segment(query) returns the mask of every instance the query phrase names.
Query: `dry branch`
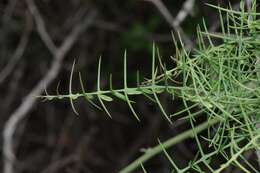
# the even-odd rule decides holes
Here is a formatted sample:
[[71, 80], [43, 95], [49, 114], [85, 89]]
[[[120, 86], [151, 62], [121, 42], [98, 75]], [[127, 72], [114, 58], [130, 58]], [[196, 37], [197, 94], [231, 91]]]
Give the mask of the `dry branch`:
[[58, 74], [60, 70], [62, 62], [68, 52], [76, 42], [82, 32], [83, 32], [92, 24], [94, 19], [96, 15], [96, 11], [92, 11], [88, 14], [84, 20], [80, 22], [74, 27], [72, 31], [64, 41], [58, 49], [54, 44], [45, 27], [44, 21], [39, 12], [33, 0], [25, 0], [33, 17], [37, 27], [37, 31], [46, 46], [53, 55], [53, 60], [50, 68], [43, 77], [35, 86], [31, 91], [23, 100], [19, 107], [10, 115], [10, 117], [5, 124], [3, 132], [3, 144], [4, 164], [4, 168], [3, 173], [13, 173], [14, 171], [15, 155], [13, 151], [13, 137], [16, 129], [19, 124], [26, 116], [36, 102], [36, 96], [41, 94], [44, 90], [55, 78]]
[[175, 33], [180, 34], [185, 44], [186, 48], [190, 49], [190, 48], [194, 47], [194, 44], [189, 37], [188, 37], [180, 26], [180, 25], [185, 19], [186, 18], [189, 11], [187, 10], [191, 10], [193, 8], [194, 0], [186, 0], [183, 5], [183, 6], [178, 14], [176, 18], [174, 18], [171, 14], [168, 9], [161, 0], [143, 0], [146, 1], [151, 2], [159, 11], [168, 23], [173, 29]]

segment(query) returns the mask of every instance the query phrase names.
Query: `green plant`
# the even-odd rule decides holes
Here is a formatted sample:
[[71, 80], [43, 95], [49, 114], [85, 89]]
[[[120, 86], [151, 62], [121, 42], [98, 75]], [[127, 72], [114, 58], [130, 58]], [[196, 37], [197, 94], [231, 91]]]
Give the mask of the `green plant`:
[[[184, 173], [189, 172], [210, 172], [219, 173], [232, 165], [243, 172], [260, 172], [258, 167], [245, 158], [244, 154], [249, 151], [256, 151], [257, 154], [260, 149], [260, 127], [259, 129], [260, 120], [260, 39], [259, 35], [260, 31], [260, 20], [257, 18], [260, 14], [256, 12], [256, 0], [252, 2], [252, 9], [246, 12], [244, 8], [244, 1], [241, 1], [240, 7], [240, 11], [235, 11], [231, 8], [225, 8], [209, 5], [219, 11], [222, 33], [208, 33], [206, 25], [204, 21], [203, 26], [203, 30], [198, 26], [198, 48], [191, 51], [186, 51], [181, 40], [179, 46], [173, 38], [177, 54], [171, 59], [176, 63], [176, 67], [172, 69], [167, 69], [153, 43], [151, 78], [141, 82], [137, 74], [137, 86], [133, 87], [129, 87], [127, 81], [127, 70], [126, 65], [127, 63], [126, 52], [124, 58], [124, 86], [120, 89], [114, 89], [112, 86], [112, 77], [110, 78], [110, 90], [101, 90], [100, 83], [101, 59], [99, 60], [97, 78], [97, 90], [93, 92], [86, 92], [80, 75], [79, 75], [82, 92], [78, 93], [72, 93], [72, 83], [74, 67], [74, 63], [72, 69], [70, 79], [70, 93], [67, 95], [52, 95], [40, 96], [49, 100], [56, 99], [70, 99], [73, 110], [77, 113], [72, 102], [79, 97], [83, 97], [95, 106], [102, 109], [111, 117], [112, 117], [104, 103], [112, 101], [115, 98], [119, 98], [127, 103], [135, 118], [140, 121], [138, 113], [136, 113], [133, 107], [134, 101], [130, 100], [131, 95], [143, 95], [153, 102], [157, 104], [165, 119], [170, 123], [174, 123], [172, 119], [183, 118], [190, 122], [191, 128], [184, 132], [164, 142], [159, 141], [159, 145], [146, 151], [143, 156], [140, 157], [123, 169], [121, 173], [131, 172], [140, 167], [146, 172], [144, 163], [157, 154], [164, 153], [168, 159], [172, 166], [172, 172]], [[185, 167], [181, 168], [176, 164], [167, 151], [168, 148], [190, 137], [195, 138], [199, 150], [195, 158]], [[182, 98], [185, 108], [177, 113], [169, 115], [164, 109], [159, 99], [158, 95], [164, 92], [175, 97]], [[206, 116], [207, 120], [200, 125], [196, 125], [196, 118], [200, 116]], [[216, 157], [222, 157], [224, 161], [216, 167], [213, 163]], [[201, 141], [207, 141], [208, 145], [206, 149], [201, 145]], [[204, 130], [209, 131], [205, 137], [199, 134]], [[100, 102], [100, 106], [93, 102], [95, 98]], [[175, 81], [177, 77], [181, 80], [181, 84]]]

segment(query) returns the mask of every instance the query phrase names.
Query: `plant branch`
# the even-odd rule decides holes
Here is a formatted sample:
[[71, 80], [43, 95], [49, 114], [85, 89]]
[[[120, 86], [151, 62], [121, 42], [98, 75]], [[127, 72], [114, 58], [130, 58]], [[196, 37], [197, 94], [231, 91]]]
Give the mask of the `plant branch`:
[[[129, 173], [135, 170], [142, 164], [156, 155], [162, 152], [163, 150], [173, 146], [174, 145], [184, 140], [194, 136], [194, 133], [197, 134], [201, 132], [209, 127], [214, 125], [220, 122], [220, 119], [216, 118], [214, 119], [212, 119], [199, 125], [193, 129], [188, 130], [174, 137], [155, 147], [147, 150], [145, 154], [144, 154], [126, 167], [119, 172], [122, 173]], [[162, 144], [163, 148], [161, 146]]]
[[33, 0], [26, 0], [27, 5], [31, 13], [35, 20], [38, 33], [45, 45], [53, 55], [54, 55], [57, 50], [57, 48], [50, 36], [48, 32], [47, 31], [44, 20], [39, 11], [36, 5]]

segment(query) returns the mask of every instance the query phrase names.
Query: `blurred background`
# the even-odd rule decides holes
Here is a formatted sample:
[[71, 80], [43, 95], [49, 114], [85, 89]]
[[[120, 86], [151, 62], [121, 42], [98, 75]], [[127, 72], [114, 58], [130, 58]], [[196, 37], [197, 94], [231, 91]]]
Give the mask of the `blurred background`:
[[[127, 49], [129, 86], [134, 86], [136, 82], [136, 71], [140, 71], [141, 77], [150, 77], [151, 65], [152, 43], [155, 42], [160, 51], [163, 61], [167, 62], [167, 69], [175, 66], [170, 56], [174, 56], [175, 50], [172, 39], [171, 33], [176, 35], [176, 31], [180, 32], [187, 48], [196, 48], [196, 27], [202, 23], [203, 17], [210, 31], [215, 32], [219, 30], [218, 11], [212, 9], [205, 3], [218, 4], [226, 8], [230, 1], [196, 0], [124, 0], [110, 0], [0, 0], [0, 101], [1, 155], [0, 172], [9, 173], [15, 172], [24, 173], [52, 173], [65, 172], [82, 173], [117, 172], [136, 158], [141, 155], [143, 150], [158, 144], [158, 138], [163, 141], [190, 127], [183, 121], [178, 121], [172, 126], [165, 120], [156, 106], [143, 97], [135, 97], [136, 104], [134, 106], [141, 119], [141, 124], [136, 120], [125, 103], [117, 99], [107, 105], [113, 118], [109, 118], [104, 112], [94, 108], [83, 99], [75, 100], [75, 107], [79, 115], [74, 114], [69, 100], [56, 100], [44, 102], [34, 96], [44, 94], [45, 88], [48, 94], [56, 94], [57, 86], [60, 94], [67, 94], [69, 90], [69, 80], [72, 64], [75, 59], [75, 74], [72, 87], [73, 92], [80, 91], [80, 85], [77, 73], [80, 71], [87, 91], [96, 91], [98, 58], [102, 55], [101, 89], [109, 89], [109, 74], [113, 73], [113, 88], [123, 88], [123, 54]], [[184, 167], [195, 155], [197, 151], [195, 140], [188, 140], [175, 146], [171, 149], [175, 162]], [[170, 163], [162, 153], [144, 165], [148, 171], [157, 172], [170, 172]], [[177, 112], [182, 106], [180, 101], [162, 95], [160, 98], [167, 112]], [[231, 5], [236, 9], [239, 5], [238, 1], [232, 1]]]

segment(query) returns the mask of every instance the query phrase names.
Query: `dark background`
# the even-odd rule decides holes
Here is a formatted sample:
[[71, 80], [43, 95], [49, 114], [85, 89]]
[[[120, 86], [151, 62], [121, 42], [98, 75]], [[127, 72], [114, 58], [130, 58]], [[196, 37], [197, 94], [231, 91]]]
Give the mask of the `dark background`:
[[[103, 89], [108, 89], [109, 74], [113, 73], [113, 88], [123, 88], [123, 56], [125, 49], [127, 50], [128, 64], [128, 78], [130, 87], [135, 85], [136, 71], [140, 71], [142, 77], [150, 77], [151, 65], [152, 44], [153, 40], [159, 48], [163, 58], [169, 69], [175, 65], [170, 58], [175, 51], [171, 35], [172, 28], [158, 10], [153, 3], [141, 0], [110, 0], [33, 0], [0, 0], [0, 9], [1, 25], [0, 32], [0, 126], [2, 133], [9, 117], [18, 115], [21, 107], [28, 107], [19, 122], [13, 127], [17, 130], [13, 138], [14, 151], [17, 158], [15, 162], [15, 172], [28, 173], [40, 172], [44, 173], [59, 172], [71, 172], [75, 173], [84, 172], [117, 172], [141, 154], [140, 149], [150, 147], [158, 144], [157, 138], [163, 141], [190, 127], [183, 121], [178, 121], [172, 126], [165, 120], [156, 106], [143, 97], [133, 97], [137, 103], [134, 107], [141, 117], [141, 123], [137, 122], [125, 103], [119, 100], [107, 104], [113, 118], [109, 118], [105, 113], [94, 108], [82, 99], [75, 100], [75, 106], [80, 115], [73, 113], [69, 100], [63, 100], [43, 102], [39, 99], [23, 104], [35, 96], [29, 94], [48, 73], [55, 59], [59, 59], [57, 64], [61, 65], [56, 70], [54, 77], [47, 86], [39, 85], [41, 93], [46, 87], [48, 94], [56, 94], [56, 88], [59, 82], [59, 92], [66, 95], [69, 91], [69, 78], [73, 61], [76, 60], [75, 71], [75, 77], [73, 81], [73, 91], [80, 91], [80, 87], [77, 72], [81, 71], [87, 91], [96, 91], [96, 82], [98, 59], [102, 55], [102, 70], [101, 85]], [[224, 7], [228, 6], [228, 1], [218, 1], [196, 0], [192, 10], [180, 26], [189, 39], [195, 44], [196, 34], [196, 27], [201, 24], [203, 16], [212, 32], [217, 32], [219, 28], [218, 18], [219, 12], [205, 5], [205, 3], [219, 4]], [[72, 31], [83, 24], [93, 13], [94, 19], [90, 21], [90, 25], [84, 29], [72, 44], [60, 58], [57, 54], [58, 49], [53, 51], [50, 44], [44, 42], [37, 25], [43, 21], [48, 35], [57, 47], [63, 44]], [[194, 140], [189, 140], [178, 144], [171, 150], [175, 161], [183, 168], [194, 156], [197, 149]], [[170, 164], [166, 157], [162, 153], [144, 165], [150, 172], [169, 172]], [[179, 100], [173, 101], [163, 94], [160, 98], [167, 111], [172, 113], [180, 110], [182, 106]], [[164, 4], [175, 18], [183, 4], [183, 0], [163, 0]], [[40, 16], [30, 10], [34, 5]], [[232, 1], [232, 7], [237, 7], [237, 1]], [[3, 169], [3, 162], [0, 162], [0, 168]], [[1, 137], [1, 148], [3, 144], [3, 138]], [[1, 149], [1, 157], [3, 161], [3, 153]]]

